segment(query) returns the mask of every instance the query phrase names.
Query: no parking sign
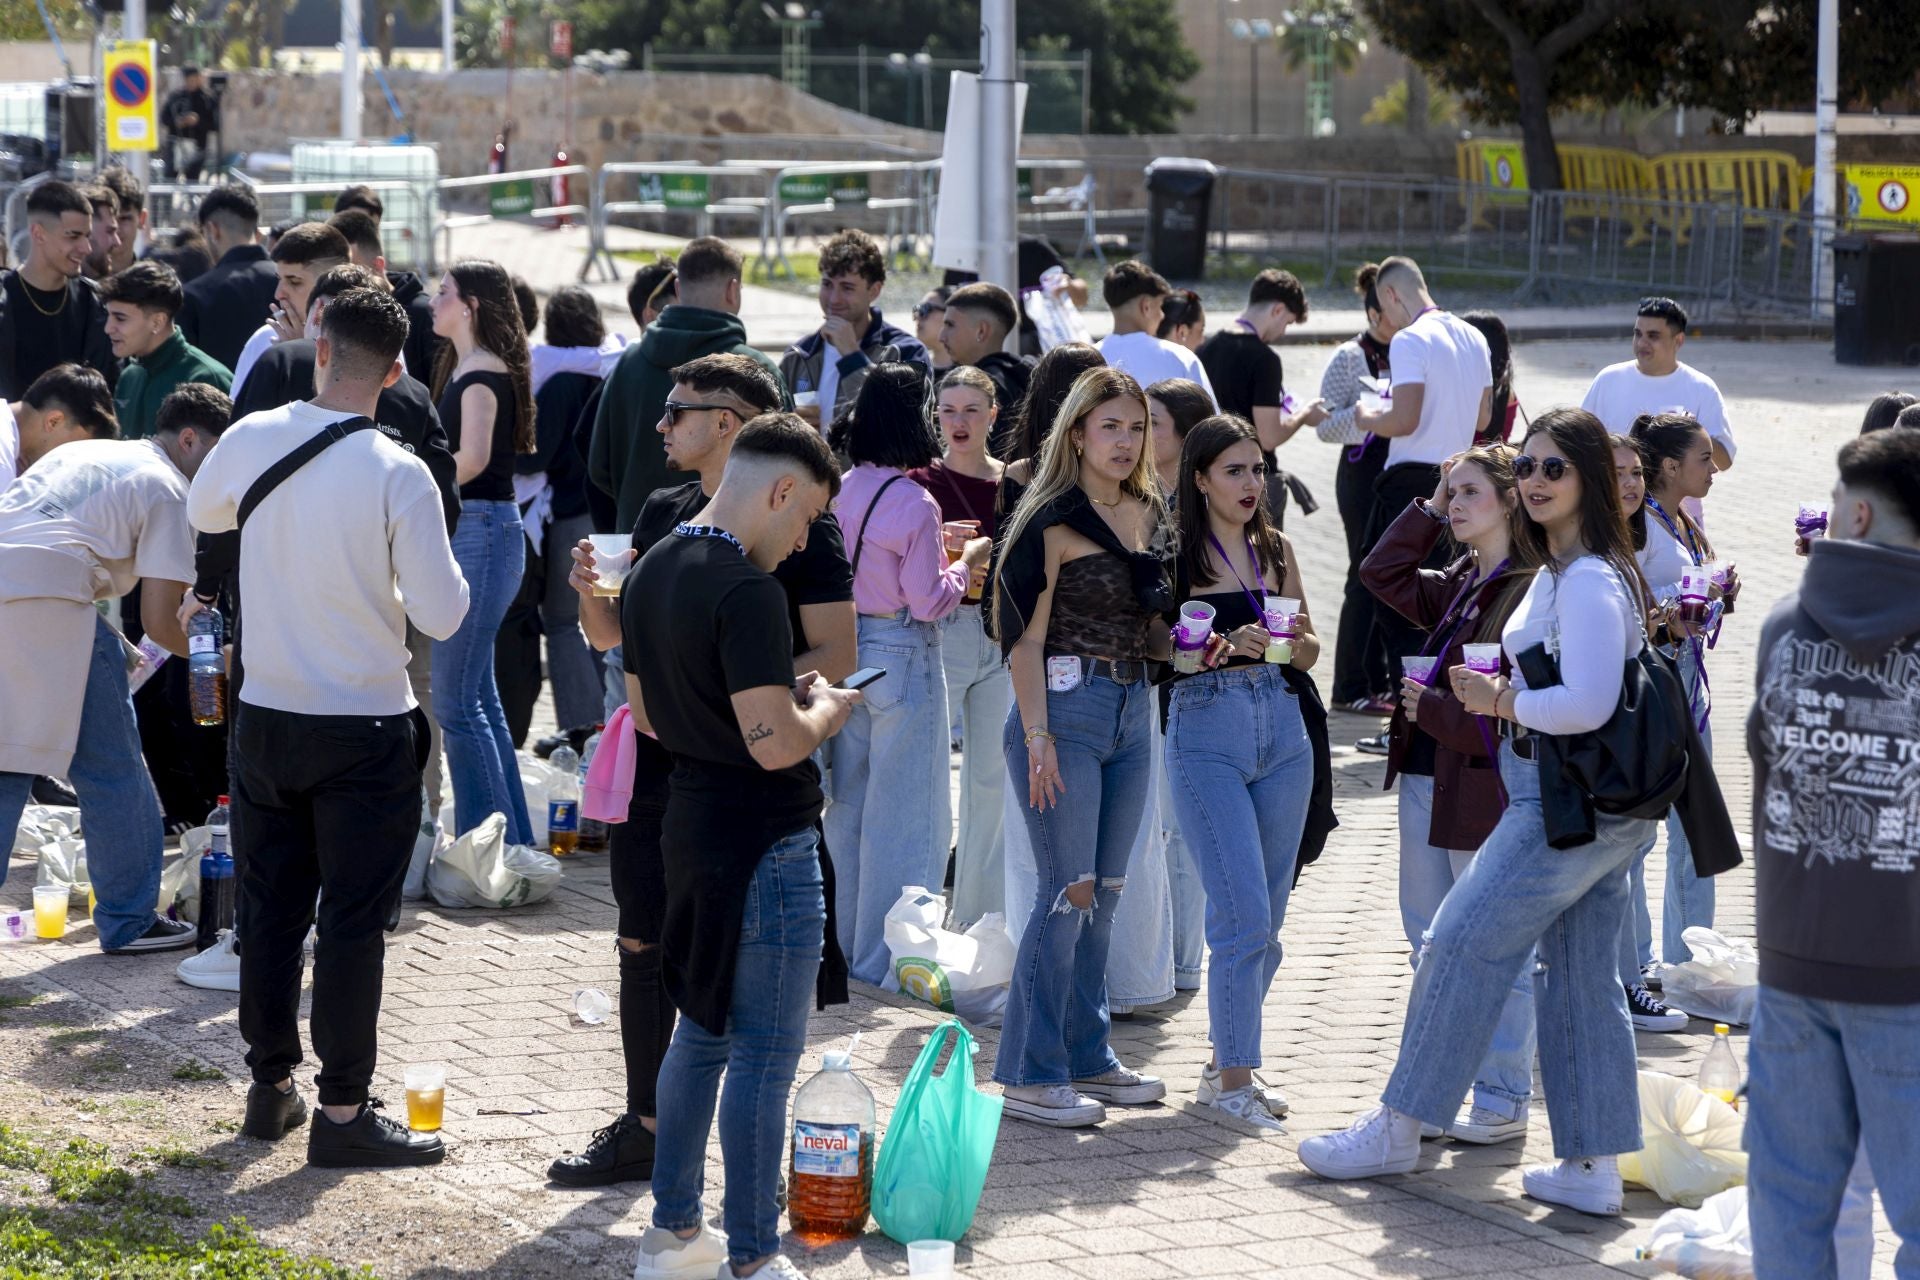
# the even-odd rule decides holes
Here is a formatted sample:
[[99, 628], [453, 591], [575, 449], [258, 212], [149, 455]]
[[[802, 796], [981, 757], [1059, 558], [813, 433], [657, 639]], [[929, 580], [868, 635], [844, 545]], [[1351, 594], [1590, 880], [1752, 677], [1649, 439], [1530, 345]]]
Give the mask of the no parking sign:
[[149, 151], [157, 149], [157, 115], [154, 97], [155, 41], [115, 41], [108, 47], [104, 61], [107, 144], [112, 151]]

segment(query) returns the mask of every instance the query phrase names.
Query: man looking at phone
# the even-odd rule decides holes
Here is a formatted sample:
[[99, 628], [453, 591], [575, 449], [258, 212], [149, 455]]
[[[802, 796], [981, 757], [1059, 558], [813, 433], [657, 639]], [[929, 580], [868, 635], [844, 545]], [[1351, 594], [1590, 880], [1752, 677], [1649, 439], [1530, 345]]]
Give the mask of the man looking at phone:
[[[675, 1009], [663, 985], [661, 946], [666, 892], [661, 843], [673, 759], [660, 742], [640, 736], [628, 822], [612, 826], [611, 879], [619, 912], [620, 1018], [627, 1079], [627, 1111], [597, 1134], [584, 1152], [554, 1161], [548, 1175], [566, 1186], [599, 1186], [651, 1177], [657, 1124], [656, 1079], [674, 1027]], [[672, 535], [678, 524], [695, 519], [715, 496], [745, 422], [779, 407], [780, 387], [763, 365], [744, 355], [716, 353], [673, 369], [673, 385], [658, 425], [669, 467], [698, 473], [699, 480], [656, 491], [644, 506], [632, 533], [636, 559]], [[771, 574], [784, 590], [795, 675], [816, 671], [823, 682], [838, 681], [854, 669], [857, 647], [851, 571], [836, 518], [825, 513], [811, 523], [805, 546], [781, 561]], [[605, 652], [621, 641], [620, 602], [591, 594], [596, 575], [588, 542], [578, 548], [572, 583], [581, 596], [581, 625], [591, 644]]]
[[278, 341], [303, 337], [312, 287], [327, 270], [348, 262], [351, 250], [345, 237], [328, 223], [305, 222], [288, 229], [275, 244], [271, 257], [278, 280], [268, 318], [248, 337], [234, 369], [232, 393], [237, 400], [258, 358]]

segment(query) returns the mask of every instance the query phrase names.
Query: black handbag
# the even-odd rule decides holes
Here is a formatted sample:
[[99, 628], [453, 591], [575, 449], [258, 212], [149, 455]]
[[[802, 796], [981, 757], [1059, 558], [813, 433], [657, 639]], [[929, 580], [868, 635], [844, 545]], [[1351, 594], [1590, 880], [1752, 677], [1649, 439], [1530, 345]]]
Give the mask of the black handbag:
[[[1688, 772], [1691, 711], [1681, 679], [1671, 660], [1652, 645], [1643, 643], [1639, 653], [1624, 663], [1620, 699], [1607, 723], [1588, 733], [1554, 736], [1564, 779], [1589, 798], [1595, 810], [1608, 815], [1650, 819], [1663, 818], [1685, 786]], [[1539, 644], [1520, 655], [1519, 664], [1531, 689], [1560, 684], [1558, 664]]]

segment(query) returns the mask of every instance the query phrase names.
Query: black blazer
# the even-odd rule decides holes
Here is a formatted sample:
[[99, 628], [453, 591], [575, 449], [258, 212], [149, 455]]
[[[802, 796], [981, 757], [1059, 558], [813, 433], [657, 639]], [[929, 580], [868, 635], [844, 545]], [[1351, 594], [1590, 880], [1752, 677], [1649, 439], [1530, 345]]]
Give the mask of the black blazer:
[[184, 304], [175, 321], [190, 343], [229, 369], [234, 368], [248, 339], [266, 321], [279, 280], [265, 249], [255, 243], [231, 248], [214, 267], [185, 286]]

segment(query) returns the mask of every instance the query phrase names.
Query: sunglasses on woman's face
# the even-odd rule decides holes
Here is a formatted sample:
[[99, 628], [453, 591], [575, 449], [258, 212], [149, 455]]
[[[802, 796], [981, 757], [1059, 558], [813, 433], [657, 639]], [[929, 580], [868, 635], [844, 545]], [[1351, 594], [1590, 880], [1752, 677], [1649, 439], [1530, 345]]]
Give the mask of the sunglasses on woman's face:
[[945, 304], [937, 302], [923, 302], [915, 305], [912, 314], [916, 321], [924, 320], [932, 315], [945, 313], [946, 308]]
[[1520, 480], [1526, 480], [1532, 477], [1537, 467], [1549, 482], [1558, 482], [1566, 474], [1569, 464], [1563, 459], [1557, 456], [1537, 459], [1530, 455], [1522, 454], [1514, 459], [1512, 466], [1515, 477]]

